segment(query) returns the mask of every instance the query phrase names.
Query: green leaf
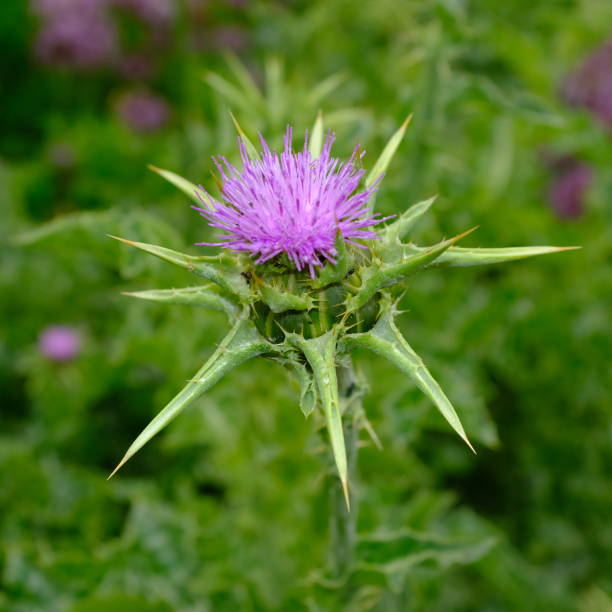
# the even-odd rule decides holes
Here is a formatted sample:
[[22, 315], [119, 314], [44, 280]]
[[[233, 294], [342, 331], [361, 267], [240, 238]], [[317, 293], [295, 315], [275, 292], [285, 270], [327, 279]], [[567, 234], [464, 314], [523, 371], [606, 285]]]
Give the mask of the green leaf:
[[311, 157], [315, 159], [319, 157], [321, 153], [323, 144], [323, 116], [320, 110], [317, 115], [317, 116], [309, 138], [309, 144], [308, 146]]
[[313, 307], [313, 300], [309, 295], [305, 294], [300, 295], [279, 289], [279, 288], [263, 283], [258, 288], [262, 301], [275, 313], [281, 313], [292, 310], [296, 311], [309, 310]]
[[355, 551], [359, 560], [356, 568], [356, 572], [376, 572], [384, 574], [392, 585], [401, 585], [406, 575], [416, 566], [427, 563], [443, 568], [458, 564], [469, 564], [483, 557], [497, 544], [496, 537], [488, 537], [477, 541], [463, 542], [434, 534], [422, 533], [406, 529], [400, 531], [360, 537]]
[[347, 457], [346, 452], [339, 399], [335, 360], [336, 344], [336, 332], [335, 328], [316, 338], [307, 339], [296, 333], [286, 333], [286, 340], [288, 344], [298, 349], [303, 353], [311, 368], [317, 384], [318, 392], [324, 411], [332, 448], [333, 455], [341, 482], [347, 507], [350, 508], [348, 481]]
[[371, 299], [379, 290], [404, 281], [408, 278], [434, 261], [455, 243], [473, 231], [474, 228], [455, 237], [440, 243], [427, 249], [423, 249], [402, 258], [399, 262], [389, 263], [382, 262], [378, 267], [372, 264], [360, 269], [362, 283], [357, 293], [347, 300], [347, 310], [355, 311]]
[[336, 263], [326, 262], [316, 278], [312, 282], [311, 286], [316, 289], [322, 288], [335, 283], [340, 282], [346, 277], [350, 269], [350, 259], [347, 252], [346, 243], [339, 229], [335, 237]]
[[[201, 205], [203, 200], [209, 208], [213, 208], [211, 202], [203, 191], [197, 189], [196, 185], [186, 179], [171, 171], [162, 169], [150, 164], [149, 169], [155, 172], [171, 183], [191, 198], [196, 204]], [[201, 199], [197, 196], [196, 191], [200, 194]]]
[[306, 107], [317, 107], [322, 101], [325, 98], [333, 92], [346, 78], [346, 74], [342, 72], [337, 72], [327, 77], [314, 86], [307, 95]]
[[409, 115], [401, 126], [393, 135], [390, 139], [377, 160], [372, 169], [366, 178], [365, 183], [366, 188], [370, 188], [380, 176], [385, 172], [391, 161], [404, 136], [406, 130], [413, 116]]
[[254, 357], [273, 350], [273, 346], [262, 338], [248, 318], [248, 309], [245, 307], [241, 316], [213, 354], [182, 390], [166, 406], [162, 411], [158, 413], [131, 445], [109, 478], [111, 477], [137, 452], [153, 437], [173, 420], [191, 403], [214, 385], [228, 372], [245, 361]]
[[215, 283], [235, 295], [241, 297], [248, 295], [248, 286], [237, 268], [222, 264], [222, 258], [218, 256], [209, 257], [205, 256], [192, 256], [163, 247], [129, 240], [115, 236], [108, 236], [124, 243], [142, 250], [170, 263], [185, 269]]
[[219, 294], [216, 289], [216, 285], [209, 285], [174, 289], [149, 290], [136, 292], [124, 292], [125, 295], [159, 303], [178, 305], [184, 305], [200, 307], [216, 311], [225, 312], [230, 318], [235, 317], [238, 313], [239, 307], [228, 299]]
[[283, 73], [284, 69], [282, 60], [276, 56], [271, 56], [265, 59], [264, 68], [265, 89], [267, 105], [267, 111], [270, 121], [276, 129], [281, 128], [280, 123], [281, 119], [285, 114], [287, 100], [289, 99], [283, 79]]
[[312, 371], [304, 364], [298, 361], [291, 361], [286, 364], [288, 368], [296, 378], [300, 386], [300, 407], [305, 417], [308, 417], [314, 410], [318, 401], [318, 395], [316, 383]]
[[582, 247], [576, 246], [565, 247], [545, 246], [533, 246], [528, 247], [486, 248], [468, 248], [452, 247], [438, 259], [430, 264], [431, 266], [442, 267], [462, 267], [495, 264], [518, 260], [535, 256], [550, 254], [566, 251], [579, 249]]
[[205, 75], [205, 81], [224, 98], [226, 102], [228, 102], [233, 106], [240, 109], [245, 112], [252, 110], [253, 102], [237, 87], [225, 79], [213, 72], [210, 72]]
[[250, 73], [237, 56], [233, 53], [227, 51], [224, 55], [229, 67], [233, 73], [237, 81], [242, 88], [248, 100], [261, 107], [263, 104], [263, 96], [257, 84]]
[[403, 213], [392, 223], [385, 228], [382, 232], [382, 239], [383, 243], [390, 244], [396, 243], [408, 235], [421, 216], [427, 213], [437, 196], [431, 197], [433, 198], [416, 203]]
[[342, 346], [350, 350], [356, 348], [365, 348], [387, 359], [410, 377], [423, 393], [429, 397], [449, 424], [471, 449], [475, 452], [469, 441], [455, 409], [439, 385], [432, 376], [417, 353], [411, 348], [394, 323], [391, 306], [387, 304], [383, 309], [382, 315], [370, 332], [345, 335], [342, 340]]
[[250, 159], [259, 159], [259, 153], [256, 148], [252, 142], [248, 137], [239, 124], [234, 115], [230, 111], [230, 116], [238, 133], [240, 138], [244, 144], [246, 148], [248, 155]]

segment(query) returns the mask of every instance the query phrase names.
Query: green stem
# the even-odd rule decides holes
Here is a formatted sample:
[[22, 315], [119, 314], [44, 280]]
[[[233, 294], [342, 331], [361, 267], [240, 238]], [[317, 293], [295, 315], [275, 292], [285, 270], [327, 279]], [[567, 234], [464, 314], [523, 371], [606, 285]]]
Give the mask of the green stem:
[[358, 423], [358, 416], [360, 412], [361, 396], [352, 363], [337, 367], [337, 374], [340, 399], [343, 411], [343, 425], [347, 457], [350, 492], [351, 510], [347, 509], [341, 484], [336, 475], [330, 476], [330, 522], [331, 542], [330, 559], [333, 578], [341, 580], [347, 577], [353, 565], [353, 556], [356, 540], [356, 525], [358, 508], [357, 487], [357, 461], [359, 428]]

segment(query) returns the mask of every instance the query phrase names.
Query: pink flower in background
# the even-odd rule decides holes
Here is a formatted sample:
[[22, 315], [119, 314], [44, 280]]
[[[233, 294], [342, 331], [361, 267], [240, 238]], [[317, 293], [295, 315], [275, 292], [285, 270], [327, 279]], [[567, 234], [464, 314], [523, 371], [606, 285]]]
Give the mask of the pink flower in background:
[[130, 13], [139, 18], [140, 20], [153, 26], [165, 26], [171, 23], [175, 15], [174, 5], [171, 0], [109, 0], [113, 5]]
[[109, 65], [117, 55], [118, 49], [117, 32], [105, 11], [106, 5], [105, 0], [38, 0], [32, 4], [33, 11], [38, 14], [42, 21], [34, 45], [36, 55], [44, 63], [69, 68], [86, 69], [97, 68]]
[[570, 155], [556, 158], [551, 164], [554, 175], [548, 191], [549, 205], [559, 218], [568, 220], [580, 218], [584, 211], [584, 201], [586, 192], [592, 181], [593, 176], [590, 166]]
[[117, 113], [122, 122], [132, 129], [138, 132], [150, 132], [159, 129], [165, 125], [169, 118], [170, 112], [169, 107], [165, 100], [158, 96], [150, 92], [144, 91], [132, 91], [122, 94], [117, 101], [116, 106]]
[[238, 26], [221, 26], [213, 30], [211, 38], [211, 41], [215, 47], [222, 49], [228, 49], [235, 52], [238, 52], [242, 50], [247, 46], [248, 40], [246, 34], [245, 29]]
[[104, 10], [108, 4], [110, 0], [31, 0], [30, 5], [32, 11], [36, 14], [42, 17], [54, 17], [61, 13], [81, 11]]
[[586, 58], [580, 67], [566, 78], [562, 86], [561, 93], [566, 102], [573, 106], [582, 107], [588, 110], [607, 126], [612, 127], [612, 39], [602, 45]]
[[148, 80], [153, 76], [155, 69], [152, 59], [143, 53], [131, 53], [125, 55], [119, 60], [118, 67], [119, 71], [124, 78], [131, 80]]
[[[73, 5], [70, 9], [65, 8], [49, 14], [45, 18], [34, 42], [35, 54], [43, 63], [65, 67], [81, 69], [99, 68], [110, 64], [118, 52], [116, 32], [114, 26], [96, 4], [88, 3], [79, 8]], [[71, 3], [65, 2], [66, 6]]]
[[67, 170], [73, 168], [76, 162], [74, 149], [72, 147], [69, 143], [61, 142], [56, 142], [50, 146], [47, 152], [49, 162], [55, 167], [62, 170]]
[[80, 351], [81, 345], [81, 338], [79, 333], [74, 329], [70, 327], [61, 325], [53, 325], [44, 329], [39, 338], [38, 344], [40, 352], [46, 357], [52, 361], [63, 362], [71, 361], [77, 356]]

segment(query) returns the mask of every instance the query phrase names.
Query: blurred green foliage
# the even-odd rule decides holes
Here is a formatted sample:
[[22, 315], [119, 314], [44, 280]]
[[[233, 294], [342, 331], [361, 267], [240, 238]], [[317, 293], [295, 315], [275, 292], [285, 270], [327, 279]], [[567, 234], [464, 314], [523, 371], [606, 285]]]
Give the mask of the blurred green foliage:
[[[3, 88], [1, 188], [2, 221], [0, 383], [2, 429], [0, 435], [0, 611], [205, 610], [577, 610], [592, 612], [611, 609], [612, 575], [612, 431], [609, 406], [611, 335], [609, 265], [612, 253], [612, 138], [594, 119], [563, 107], [556, 94], [562, 77], [610, 31], [612, 5], [604, 0], [552, 0], [545, 3], [444, 0], [356, 3], [343, 0], [246, 3], [239, 13], [251, 41], [242, 58], [254, 81], [217, 50], [195, 51], [177, 43], [156, 83], [173, 105], [173, 121], [148, 136], [131, 132], [114, 117], [111, 100], [118, 83], [108, 74], [76, 75], [40, 67], [29, 51], [35, 26], [24, 2], [11, 0], [0, 7]], [[356, 139], [366, 145], [370, 164], [408, 112], [415, 112], [412, 125], [386, 177], [376, 203], [386, 215], [401, 211], [416, 200], [438, 193], [433, 215], [418, 228], [424, 243], [480, 225], [465, 245], [582, 244], [584, 250], [495, 268], [438, 272], [415, 278], [405, 299], [404, 332], [446, 388], [479, 452], [473, 457], [421, 395], [397, 372], [366, 355], [357, 363], [372, 385], [365, 408], [385, 448], [378, 450], [364, 438], [360, 457], [358, 570], [342, 589], [328, 581], [328, 502], [323, 484], [330, 464], [315, 419], [303, 420], [294, 388], [275, 365], [264, 363], [242, 366], [150, 444], [112, 482], [105, 479], [136, 434], [211, 353], [224, 328], [221, 315], [130, 301], [119, 291], [184, 285], [184, 275], [104, 237], [109, 233], [179, 249], [211, 235], [182, 195], [145, 168], [151, 162], [211, 187], [211, 153], [237, 157], [230, 108], [250, 134], [261, 129], [272, 142], [290, 121], [298, 133], [311, 125], [319, 107], [338, 136], [337, 153], [349, 154]], [[546, 151], [577, 154], [595, 169], [584, 216], [573, 222], [560, 222], [545, 203], [548, 172], [540, 157]], [[84, 336], [83, 352], [71, 363], [51, 363], [37, 350], [37, 336], [47, 325], [72, 324]]]

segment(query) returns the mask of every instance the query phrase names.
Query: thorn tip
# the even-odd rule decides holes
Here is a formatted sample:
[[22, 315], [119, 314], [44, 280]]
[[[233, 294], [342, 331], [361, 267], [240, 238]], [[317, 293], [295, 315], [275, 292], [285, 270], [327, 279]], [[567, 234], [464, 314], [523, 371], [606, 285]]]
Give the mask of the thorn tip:
[[347, 510], [350, 514], [350, 499], [348, 487], [348, 482], [346, 478], [341, 478], [341, 482], [345, 501], [347, 508]]
[[128, 459], [125, 455], [123, 458], [107, 478], [107, 481], [111, 479], [125, 463]]

